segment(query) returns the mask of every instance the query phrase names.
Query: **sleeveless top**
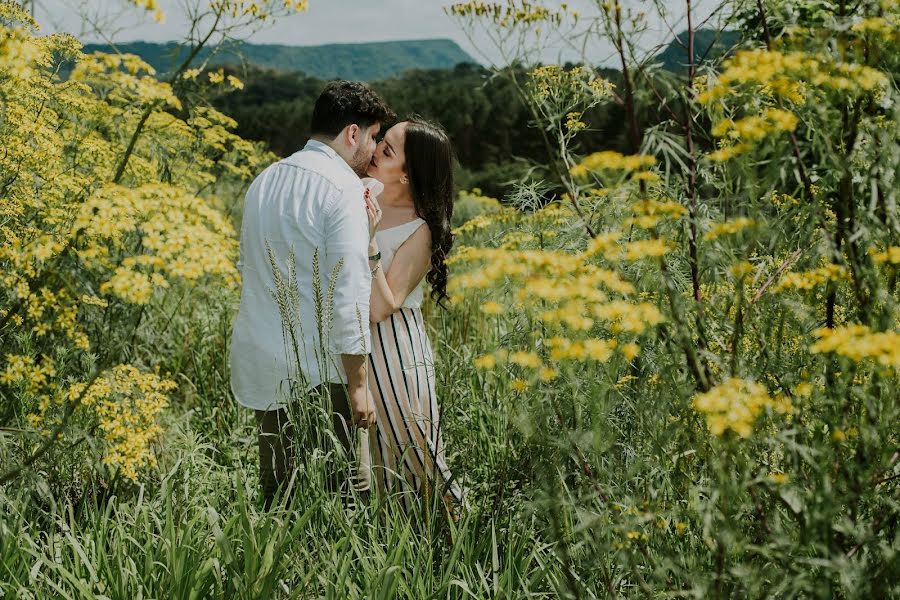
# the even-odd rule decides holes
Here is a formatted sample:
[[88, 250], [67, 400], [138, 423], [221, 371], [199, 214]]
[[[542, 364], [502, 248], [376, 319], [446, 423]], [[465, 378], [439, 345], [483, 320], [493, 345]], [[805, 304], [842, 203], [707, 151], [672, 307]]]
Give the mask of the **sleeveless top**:
[[[426, 223], [423, 219], [418, 218], [410, 222], [393, 227], [376, 231], [376, 238], [381, 256], [382, 269], [387, 273], [397, 250], [418, 228]], [[422, 304], [424, 295], [424, 277], [407, 297], [401, 306], [405, 308], [420, 308]]]

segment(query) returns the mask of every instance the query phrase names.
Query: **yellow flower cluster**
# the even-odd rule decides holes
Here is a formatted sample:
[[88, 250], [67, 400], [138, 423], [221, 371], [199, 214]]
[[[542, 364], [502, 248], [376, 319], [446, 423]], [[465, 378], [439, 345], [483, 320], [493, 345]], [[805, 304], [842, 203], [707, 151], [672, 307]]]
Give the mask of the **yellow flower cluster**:
[[158, 5], [157, 0], [130, 0], [130, 2], [136, 6], [154, 14], [154, 20], [160, 23], [163, 23], [165, 19], [165, 14]]
[[822, 328], [814, 331], [813, 335], [818, 339], [809, 349], [814, 353], [834, 353], [857, 362], [867, 359], [871, 359], [884, 366], [900, 369], [900, 332], [893, 331], [875, 332], [863, 325], [851, 325], [832, 329]]
[[559, 25], [569, 16], [577, 19], [577, 13], [573, 11], [569, 12], [566, 3], [561, 4], [558, 9], [552, 9], [545, 6], [524, 0], [509, 0], [506, 4], [484, 2], [476, 0], [452, 4], [444, 9], [451, 16], [459, 18], [477, 18], [490, 20], [497, 28], [509, 29], [521, 26], [532, 26], [544, 23]]
[[724, 162], [730, 160], [736, 156], [743, 154], [751, 150], [753, 146], [746, 143], [728, 144], [721, 142], [718, 149], [708, 154], [707, 158], [714, 162]]
[[566, 118], [565, 127], [569, 132], [574, 133], [582, 130], [586, 128], [587, 124], [582, 121], [583, 112], [577, 111], [567, 113]]
[[651, 258], [658, 258], [670, 252], [672, 248], [669, 243], [662, 239], [658, 238], [651, 238], [653, 239], [639, 240], [628, 242], [616, 248], [608, 250], [605, 254], [606, 258], [613, 261], [618, 260], [633, 261]]
[[635, 171], [653, 166], [657, 162], [653, 156], [645, 155], [626, 155], [613, 151], [600, 151], [587, 156], [581, 162], [570, 169], [570, 174], [576, 178], [586, 178], [590, 173], [602, 171], [611, 171], [615, 170], [628, 172]]
[[539, 316], [545, 324], [561, 324], [573, 331], [586, 331], [592, 328], [597, 320], [605, 322], [612, 333], [620, 333], [624, 332], [640, 334], [664, 321], [664, 317], [654, 305], [647, 303], [636, 303], [620, 301], [590, 303], [580, 300], [571, 300], [555, 308], [540, 312]]
[[[125, 478], [136, 480], [139, 469], [155, 465], [156, 459], [152, 452], [152, 445], [162, 431], [158, 423], [159, 414], [168, 406], [168, 393], [177, 388], [174, 381], [161, 378], [154, 373], [142, 373], [135, 367], [128, 365], [118, 365], [97, 379], [89, 386], [83, 383], [74, 383], [57, 398], [57, 402], [74, 402], [80, 398], [80, 408], [89, 410], [95, 415], [105, 443], [104, 463], [118, 469]], [[44, 414], [37, 414], [33, 420], [47, 424]]]
[[757, 419], [764, 409], [770, 408], [781, 414], [788, 414], [792, 412], [790, 401], [783, 397], [773, 399], [768, 393], [765, 387], [758, 383], [740, 378], [731, 378], [714, 387], [707, 392], [696, 395], [692, 402], [693, 408], [704, 415], [711, 433], [717, 436], [723, 436], [729, 429], [744, 439], [750, 437]]
[[794, 289], [807, 291], [830, 281], [850, 280], [849, 272], [842, 266], [833, 264], [829, 264], [820, 268], [803, 272], [790, 272], [784, 275], [779, 283], [773, 287], [773, 292], [779, 292]]
[[754, 144], [774, 133], [795, 131], [799, 119], [791, 112], [775, 108], [768, 108], [760, 114], [750, 116], [734, 121], [730, 119], [723, 120], [716, 124], [711, 131], [713, 136], [728, 139], [729, 143], [722, 142], [717, 150], [709, 154], [708, 158], [714, 162], [723, 162], [752, 149]]
[[712, 128], [711, 133], [714, 137], [723, 137], [750, 142], [756, 142], [762, 140], [771, 133], [785, 131], [794, 131], [798, 123], [797, 117], [791, 112], [775, 108], [768, 108], [760, 114], [751, 116], [735, 121], [728, 119], [719, 122]]
[[[563, 108], [577, 106], [580, 99], [590, 105], [590, 100], [606, 99], [612, 96], [615, 85], [605, 79], [598, 78], [593, 70], [584, 66], [577, 66], [569, 68], [553, 64], [537, 67], [529, 73], [529, 87], [533, 99], [539, 103], [552, 103]], [[567, 113], [567, 119], [575, 121], [579, 120], [583, 113], [579, 111]]]
[[798, 104], [805, 101], [802, 91], [806, 88], [797, 84], [801, 80], [807, 86], [825, 91], [858, 92], [872, 92], [887, 85], [888, 79], [885, 74], [868, 66], [829, 60], [822, 56], [800, 52], [783, 53], [776, 50], [755, 49], [738, 52], [724, 63], [725, 70], [720, 74], [714, 84], [698, 94], [697, 101], [703, 104], [709, 104], [734, 94], [741, 84], [753, 84], [755, 92], [764, 89], [775, 96]]
[[633, 203], [631, 206], [633, 217], [626, 218], [623, 222], [625, 226], [634, 226], [646, 229], [655, 227], [663, 217], [678, 218], [688, 213], [686, 208], [677, 202], [671, 201], [662, 201], [651, 199], [644, 199]]
[[219, 277], [229, 285], [237, 285], [238, 274], [234, 265], [237, 253], [236, 233], [224, 215], [191, 194], [168, 185], [154, 184], [134, 189], [113, 185], [101, 188], [82, 205], [73, 223], [73, 233], [95, 242], [104, 242], [112, 247], [125, 249], [138, 239], [142, 253], [129, 255], [117, 267], [108, 256], [87, 257], [84, 262], [90, 269], [113, 270], [112, 277], [100, 286], [101, 293], [113, 293], [124, 301], [136, 304], [146, 304], [151, 298], [154, 288], [168, 287], [169, 281], [178, 279], [195, 280], [207, 275]]
[[872, 17], [863, 18], [852, 25], [851, 31], [863, 34], [872, 34], [876, 36], [887, 40], [896, 42], [900, 37], [900, 15], [895, 13], [884, 16]]
[[[606, 363], [617, 349], [626, 359], [631, 360], [640, 353], [639, 345], [632, 343], [620, 344], [617, 340], [596, 338], [576, 339], [555, 336], [544, 341], [548, 350], [547, 358], [553, 363], [557, 365], [566, 361]], [[553, 380], [558, 373], [557, 369], [547, 365], [538, 353], [531, 351], [509, 351], [502, 349], [476, 358], [472, 363], [476, 368], [482, 370], [491, 370], [500, 365], [508, 364], [532, 371], [543, 381]]]
[[[486, 228], [496, 221], [489, 215], [478, 215], [466, 221], [466, 222], [452, 231], [455, 236], [464, 235], [480, 229]], [[447, 262], [450, 264], [466, 258], [464, 252], [457, 251]]]
[[706, 242], [713, 240], [724, 235], [734, 234], [754, 225], [754, 220], [747, 218], [741, 217], [730, 221], [715, 224], [704, 234], [703, 238]]
[[659, 201], [661, 200], [645, 199], [647, 200], [639, 200], [631, 205], [631, 210], [635, 215], [651, 217], [659, 216], [663, 216], [675, 218], [681, 217], [687, 214], [687, 209], [677, 202], [670, 200]]
[[[498, 236], [494, 230], [492, 240], [500, 240], [500, 247], [462, 246], [453, 257], [455, 265], [464, 264], [468, 269], [450, 279], [449, 287], [456, 301], [468, 294], [488, 289], [508, 291], [509, 301], [502, 304], [496, 298], [480, 304], [481, 311], [488, 316], [509, 313], [534, 316], [535, 338], [549, 349], [551, 362], [567, 360], [605, 362], [617, 348], [628, 361], [639, 353], [638, 344], [624, 340], [599, 338], [592, 328], [599, 325], [614, 335], [637, 336], [664, 321], [663, 315], [655, 305], [626, 298], [635, 292], [634, 286], [615, 271], [601, 267], [593, 262], [597, 256], [612, 256], [623, 259], [633, 259], [660, 255], [669, 249], [666, 243], [657, 239], [634, 241], [619, 245], [620, 234], [614, 231], [602, 234], [591, 240], [583, 252], [574, 252], [570, 249], [528, 248], [531, 243], [554, 238], [543, 228], [572, 223], [573, 211], [567, 207], [552, 205], [530, 214], [516, 213], [509, 215], [510, 222], [523, 228]], [[527, 366], [543, 379], [550, 377], [547, 365], [535, 362], [538, 355], [507, 354], [500, 350], [476, 359], [477, 368], [488, 369], [508, 362], [522, 367]], [[645, 200], [634, 204], [633, 209], [637, 215], [657, 217], [683, 214], [684, 208], [672, 201]], [[532, 225], [539, 229], [533, 233], [528, 230]]]
[[0, 373], [0, 385], [22, 385], [27, 393], [38, 395], [51, 385], [52, 379], [56, 374], [55, 364], [47, 355], [42, 355], [39, 364], [33, 356], [6, 354], [6, 367]]
[[453, 230], [453, 234], [457, 236], [464, 235], [473, 231], [487, 227], [503, 214], [509, 213], [497, 199], [483, 195], [481, 188], [474, 188], [470, 190], [460, 190], [454, 205], [454, 218], [461, 218], [465, 221]]
[[[3, 99], [3, 117], [0, 121], [0, 170], [5, 186], [0, 211], [0, 354], [8, 358], [0, 368], [0, 386], [16, 386], [23, 406], [35, 401], [38, 410], [30, 421], [49, 426], [68, 396], [65, 382], [83, 378], [83, 353], [102, 340], [114, 339], [108, 332], [133, 327], [138, 310], [130, 311], [104, 294], [138, 304], [152, 302], [153, 290], [179, 282], [186, 286], [209, 277], [230, 284], [237, 282], [235, 232], [219, 198], [200, 190], [223, 189], [235, 194], [269, 156], [231, 132], [236, 124], [216, 110], [183, 106], [171, 87], [155, 79], [152, 67], [132, 55], [81, 54], [78, 42], [67, 35], [36, 36], [34, 22], [16, 3], [0, 2], [0, 95]], [[153, 388], [161, 393], [166, 386], [123, 365], [108, 376], [126, 375], [133, 381], [127, 393], [125, 383], [94, 383], [114, 390], [107, 401], [124, 401], [130, 408], [103, 403], [93, 390], [82, 410], [100, 421], [110, 448], [109, 460], [131, 476], [155, 431], [147, 420], [165, 405]], [[76, 63], [70, 78], [62, 82], [56, 74], [57, 60], [70, 59]], [[142, 127], [132, 147], [130, 139]]]
[[181, 102], [169, 84], [161, 82], [154, 77], [155, 69], [135, 55], [123, 54], [108, 54], [97, 52], [82, 58], [77, 63], [71, 75], [71, 81], [85, 84], [103, 93], [105, 101], [113, 106], [132, 110], [146, 106], [158, 104], [178, 110], [182, 108]]
[[[528, 298], [550, 300], [570, 298], [575, 294], [590, 300], [601, 300], [606, 298], [598, 295], [597, 284], [616, 292], [626, 294], [633, 292], [633, 286], [622, 279], [615, 273], [585, 262], [585, 255], [549, 250], [510, 250], [498, 248], [463, 247], [455, 257], [456, 261], [477, 262], [483, 263], [480, 269], [461, 274], [450, 280], [450, 290], [484, 289], [505, 278], [517, 278], [525, 283], [518, 297], [523, 301]], [[559, 276], [565, 274], [571, 283], [562, 282]]]
[[274, 17], [295, 12], [303, 12], [308, 10], [308, 0], [209, 0], [209, 6], [216, 13], [229, 16], [233, 19], [261, 22], [271, 21]]
[[870, 251], [873, 260], [877, 263], [885, 263], [895, 265], [900, 264], [900, 246], [892, 246], [881, 252], [874, 250]]

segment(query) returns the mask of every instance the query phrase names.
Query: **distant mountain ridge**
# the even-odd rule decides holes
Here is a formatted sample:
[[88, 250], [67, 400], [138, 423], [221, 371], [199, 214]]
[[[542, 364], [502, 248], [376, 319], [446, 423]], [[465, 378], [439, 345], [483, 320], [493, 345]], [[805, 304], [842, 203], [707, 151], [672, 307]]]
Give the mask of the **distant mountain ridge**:
[[[211, 61], [210, 65], [245, 64], [286, 73], [298, 72], [324, 80], [339, 78], [367, 81], [385, 80], [410, 70], [432, 70], [451, 69], [461, 63], [478, 64], [475, 60], [454, 41], [447, 39], [418, 40], [303, 46], [240, 43], [221, 50]], [[131, 42], [116, 45], [117, 51], [139, 55], [163, 75], [186, 57], [188, 51], [175, 43]], [[733, 31], [717, 32], [701, 29], [695, 32], [695, 61], [716, 59], [724, 54], [740, 40], [740, 34]], [[686, 43], [686, 33], [680, 33], [677, 40], [673, 40], [655, 56], [655, 60], [670, 72], [686, 72], [687, 57], [682, 43]], [[114, 52], [112, 46], [104, 44], [85, 44], [84, 52]], [[197, 64], [209, 57], [212, 49], [207, 49], [198, 55]]]
[[[738, 31], [728, 30], [719, 32], [709, 29], [697, 29], [694, 34], [694, 63], [711, 62], [726, 54], [741, 41], [741, 35]], [[688, 32], [683, 32], [674, 39], [660, 52], [656, 55], [654, 62], [661, 63], [664, 69], [675, 72], [682, 73], [687, 71], [688, 58], [686, 49], [688, 40]]]
[[[224, 49], [213, 57], [211, 65], [244, 63], [285, 72], [300, 72], [323, 79], [340, 78], [367, 81], [385, 79], [412, 69], [450, 69], [460, 63], [477, 62], [455, 42], [448, 39], [415, 40], [310, 46], [295, 46], [241, 43]], [[131, 42], [115, 45], [118, 51], [137, 55], [154, 67], [160, 74], [164, 74], [187, 56], [187, 50], [174, 43]], [[105, 44], [86, 44], [83, 51], [89, 53], [97, 51], [112, 52], [112, 47]], [[209, 57], [210, 49], [200, 53], [197, 63]]]

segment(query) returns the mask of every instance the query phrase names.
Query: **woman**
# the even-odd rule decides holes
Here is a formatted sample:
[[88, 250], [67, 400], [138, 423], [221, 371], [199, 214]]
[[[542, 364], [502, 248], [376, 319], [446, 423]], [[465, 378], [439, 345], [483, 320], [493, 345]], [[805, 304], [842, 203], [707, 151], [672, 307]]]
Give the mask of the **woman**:
[[371, 236], [369, 255], [373, 278], [370, 312], [372, 346], [369, 369], [369, 386], [376, 405], [376, 427], [369, 430], [371, 470], [376, 488], [383, 492], [404, 494], [413, 490], [427, 494], [434, 490], [449, 495], [458, 502], [462, 501], [461, 488], [452, 478], [445, 461], [440, 428], [440, 412], [435, 393], [435, 375], [432, 350], [421, 313], [424, 279], [430, 284], [432, 297], [441, 307], [447, 296], [446, 289], [448, 269], [444, 261], [453, 243], [450, 225], [453, 206], [452, 150], [448, 135], [437, 126], [414, 118], [391, 127], [377, 147], [367, 173], [385, 186], [378, 198], [367, 197]]

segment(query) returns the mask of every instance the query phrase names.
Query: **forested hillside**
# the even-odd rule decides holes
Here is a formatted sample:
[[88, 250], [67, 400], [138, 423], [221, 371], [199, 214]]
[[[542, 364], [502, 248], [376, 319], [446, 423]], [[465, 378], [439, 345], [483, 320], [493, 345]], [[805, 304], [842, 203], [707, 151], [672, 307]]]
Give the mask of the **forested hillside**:
[[[367, 81], [390, 77], [410, 69], [449, 69], [460, 63], [475, 63], [473, 59], [454, 42], [447, 39], [431, 39], [350, 44], [333, 44], [313, 46], [290, 46], [284, 45], [239, 43], [217, 48], [212, 46], [202, 49], [196, 60], [199, 64], [211, 57], [210, 65], [241, 64], [287, 72], [302, 72], [325, 79], [340, 78]], [[84, 53], [117, 51], [137, 55], [164, 75], [176, 64], [180, 64], [187, 56], [189, 49], [173, 42], [165, 43], [133, 42], [111, 46], [104, 44], [86, 44]]]
[[[491, 78], [489, 70], [476, 65], [462, 64], [450, 70], [425, 70], [409, 71], [401, 76], [371, 83], [401, 116], [416, 113], [438, 122], [449, 131], [463, 171], [461, 183], [466, 187], [479, 187], [488, 193], [499, 194], [505, 182], [520, 177], [530, 168], [526, 160], [537, 161], [547, 152], [540, 131], [530, 126], [531, 114], [512, 84], [506, 78]], [[242, 71], [233, 67], [234, 73], [243, 78], [244, 90], [227, 92], [213, 99], [214, 106], [238, 121], [238, 132], [242, 137], [266, 142], [275, 153], [285, 156], [299, 149], [309, 135], [308, 126], [314, 101], [324, 85], [323, 80], [299, 74], [252, 69]], [[598, 127], [584, 135], [585, 144], [594, 147], [618, 147], [621, 143], [623, 128], [622, 112], [617, 106], [594, 110]], [[611, 71], [609, 75], [614, 78], [619, 73]]]
[[[471, 62], [447, 68], [421, 68], [369, 82], [402, 116], [415, 113], [437, 121], [447, 129], [453, 141], [462, 168], [460, 183], [465, 187], [477, 187], [493, 196], [502, 196], [512, 182], [524, 177], [553, 178], [540, 165], [547, 155], [548, 147], [541, 130], [530, 125], [534, 118], [509, 77], [496, 77], [493, 71]], [[239, 122], [237, 132], [244, 138], [266, 142], [274, 153], [285, 156], [297, 150], [309, 135], [308, 124], [314, 101], [326, 80], [309, 74], [260, 68], [246, 64], [227, 66], [227, 71], [241, 78], [245, 85], [242, 90], [226, 92], [213, 99], [214, 106]], [[587, 150], [607, 149], [624, 150], [626, 121], [622, 104], [615, 103], [589, 109], [585, 117], [591, 126], [578, 137], [578, 147]], [[662, 69], [646, 72], [660, 89], [684, 70], [685, 52], [681, 45], [685, 38], [682, 34], [648, 62], [661, 64]], [[697, 61], [719, 59], [739, 40], [739, 33], [699, 30], [694, 38]], [[661, 103], [653, 97], [648, 85], [638, 92], [638, 96], [649, 96], [640, 105], [646, 121], [655, 123], [667, 119], [667, 103], [678, 102], [673, 98]], [[600, 74], [615, 85], [621, 84], [621, 73], [615, 69], [599, 69]], [[514, 66], [509, 69], [521, 83], [527, 79], [527, 68]]]

